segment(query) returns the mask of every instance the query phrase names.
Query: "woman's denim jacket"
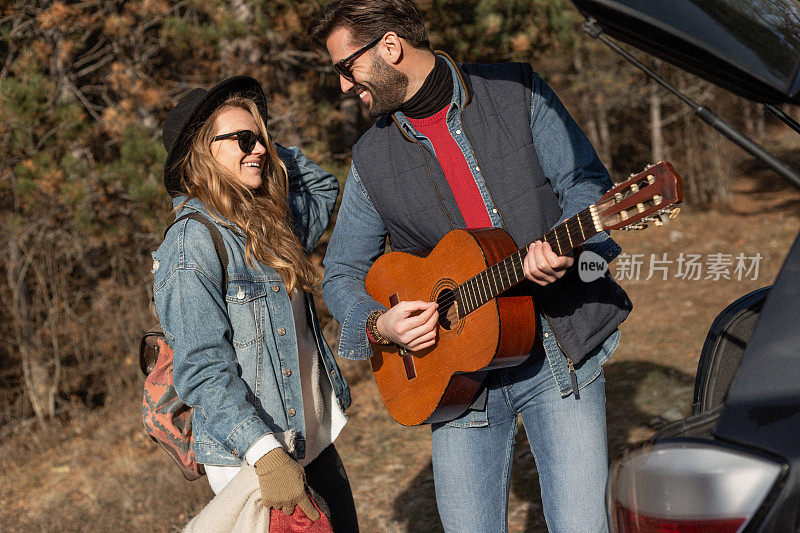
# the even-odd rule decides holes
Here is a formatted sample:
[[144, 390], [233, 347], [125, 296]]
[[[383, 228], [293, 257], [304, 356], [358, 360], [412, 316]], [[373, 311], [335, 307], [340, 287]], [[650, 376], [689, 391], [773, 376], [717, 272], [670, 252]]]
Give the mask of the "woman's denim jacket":
[[[235, 225], [219, 223], [210, 216], [204, 204], [196, 199], [189, 199], [177, 213], [176, 218], [193, 210], [217, 223], [228, 254], [227, 287], [222, 287], [222, 267], [208, 229], [193, 219], [185, 220], [169, 228], [162, 244], [154, 253], [154, 298], [164, 332], [174, 351], [174, 385], [179, 397], [193, 408], [194, 449], [198, 463], [218, 465], [240, 465], [248, 449], [262, 436], [272, 433], [294, 432], [294, 450], [298, 459], [304, 456], [306, 434], [298, 357], [297, 339], [289, 294], [276, 271], [261, 262], [253, 269], [245, 261], [245, 236]], [[308, 252], [312, 251], [328, 224], [339, 189], [337, 179], [309, 160], [295, 147], [287, 148], [275, 145], [289, 172], [291, 209], [295, 231]], [[322, 361], [336, 397], [344, 410], [350, 405], [350, 391], [322, 335], [312, 298], [308, 296], [310, 319]], [[175, 207], [185, 203], [186, 196], [172, 199]]]

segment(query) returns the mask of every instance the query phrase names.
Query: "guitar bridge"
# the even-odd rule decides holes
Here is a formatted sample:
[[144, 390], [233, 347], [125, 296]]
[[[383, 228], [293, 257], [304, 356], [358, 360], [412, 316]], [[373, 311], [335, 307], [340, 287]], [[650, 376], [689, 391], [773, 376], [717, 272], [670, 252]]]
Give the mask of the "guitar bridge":
[[[409, 380], [414, 379], [417, 374], [414, 365], [413, 356], [407, 349], [396, 344], [395, 346], [398, 348], [398, 355], [402, 357], [408, 381]], [[390, 305], [393, 307], [399, 303], [399, 297], [397, 293], [395, 293], [390, 296]]]

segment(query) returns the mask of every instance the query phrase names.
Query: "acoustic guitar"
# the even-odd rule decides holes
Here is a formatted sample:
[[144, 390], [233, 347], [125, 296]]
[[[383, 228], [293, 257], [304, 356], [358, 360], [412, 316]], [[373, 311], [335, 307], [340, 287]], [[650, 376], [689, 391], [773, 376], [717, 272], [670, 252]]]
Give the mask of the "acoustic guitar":
[[[534, 302], [530, 291], [512, 289], [524, 279], [522, 263], [529, 247], [518, 248], [510, 236], [500, 228], [474, 230], [454, 230], [446, 234], [429, 254], [419, 255], [402, 252], [390, 252], [380, 257], [372, 266], [366, 278], [366, 289], [376, 301], [390, 307], [401, 301], [417, 300], [438, 302], [439, 320], [438, 340], [434, 347], [412, 353], [395, 345], [386, 346], [373, 344], [372, 369], [385, 407], [396, 421], [406, 426], [450, 420], [464, 412], [471, 404], [488, 370], [516, 365], [524, 361], [531, 352], [536, 334]], [[598, 202], [555, 227], [538, 240], [548, 242], [556, 254], [564, 255], [601, 231], [620, 229], [642, 229], [650, 222], [660, 225], [666, 216], [673, 218], [679, 210], [668, 207], [682, 201], [681, 180], [670, 163], [660, 162], [608, 191]]]

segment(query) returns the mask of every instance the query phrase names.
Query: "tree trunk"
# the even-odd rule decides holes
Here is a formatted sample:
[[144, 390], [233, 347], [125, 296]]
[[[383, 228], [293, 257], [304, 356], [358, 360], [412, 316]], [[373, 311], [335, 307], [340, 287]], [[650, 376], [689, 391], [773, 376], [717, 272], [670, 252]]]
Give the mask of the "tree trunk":
[[[59, 314], [63, 303], [59, 301], [58, 289], [52, 283], [58, 283], [52, 258], [44, 258], [37, 253], [52, 247], [43, 243], [43, 236], [53, 229], [45, 226], [30, 228], [11, 237], [8, 241], [6, 271], [9, 307], [15, 343], [20, 357], [25, 393], [40, 424], [55, 417], [55, 402], [61, 378], [61, 350], [58, 338], [59, 326]], [[46, 343], [49, 336], [50, 348]]]
[[755, 102], [745, 101], [743, 104], [743, 119], [744, 119], [746, 134], [758, 140], [763, 140], [765, 136], [765, 111], [763, 105]]
[[745, 127], [745, 131], [747, 135], [751, 137], [755, 135], [755, 125], [753, 117], [753, 106], [751, 102], [746, 100], [744, 100], [741, 102], [743, 114], [743, 119]]
[[651, 159], [653, 163], [665, 160], [665, 151], [662, 120], [660, 87], [653, 79], [649, 83], [650, 124], [651, 138]]
[[765, 114], [765, 109], [763, 105], [759, 103], [753, 103], [755, 110], [755, 135], [758, 140], [762, 140], [766, 137]]
[[597, 119], [599, 126], [599, 143], [600, 147], [599, 152], [601, 160], [605, 165], [608, 171], [613, 177], [613, 163], [612, 146], [608, 115], [608, 107], [606, 99], [599, 95], [596, 99]]

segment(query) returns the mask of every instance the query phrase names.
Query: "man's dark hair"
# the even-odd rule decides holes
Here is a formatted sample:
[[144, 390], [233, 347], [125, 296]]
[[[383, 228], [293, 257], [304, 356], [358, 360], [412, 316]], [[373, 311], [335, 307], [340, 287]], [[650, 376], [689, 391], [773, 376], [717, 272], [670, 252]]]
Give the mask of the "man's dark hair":
[[327, 5], [320, 17], [312, 23], [309, 34], [313, 42], [321, 48], [325, 48], [325, 42], [331, 33], [340, 26], [350, 30], [355, 45], [363, 45], [391, 30], [417, 48], [430, 49], [430, 42], [421, 17], [413, 0], [337, 0]]

